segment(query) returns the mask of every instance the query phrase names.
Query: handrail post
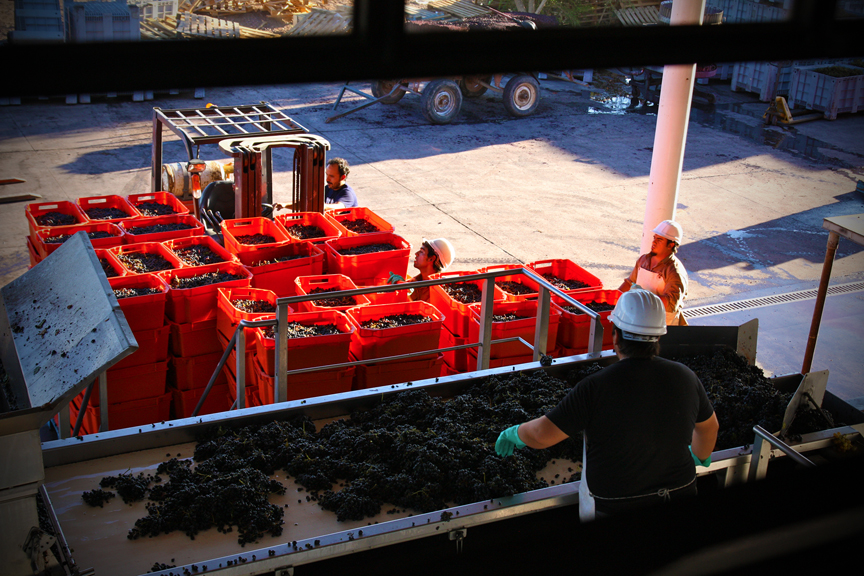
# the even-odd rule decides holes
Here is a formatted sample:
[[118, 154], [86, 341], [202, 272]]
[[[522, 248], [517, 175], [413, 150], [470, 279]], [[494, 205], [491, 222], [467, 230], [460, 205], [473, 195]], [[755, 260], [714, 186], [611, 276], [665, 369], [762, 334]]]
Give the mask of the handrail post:
[[245, 327], [239, 326], [235, 336], [237, 336], [235, 349], [236, 359], [236, 371], [235, 375], [236, 379], [237, 401], [238, 410], [246, 407], [245, 404], [245, 378], [246, 342]]
[[480, 345], [477, 356], [477, 370], [483, 370], [488, 369], [491, 351], [492, 320], [494, 300], [494, 279], [487, 278], [483, 280], [483, 285], [481, 299], [481, 319], [479, 333], [479, 339]]
[[103, 371], [99, 375], [98, 379], [99, 383], [100, 415], [100, 421], [99, 432], [105, 432], [110, 430], [108, 403], [107, 380], [107, 371]]
[[551, 299], [549, 291], [542, 285], [538, 285], [539, 290], [536, 322], [534, 342], [533, 361], [539, 361], [541, 356], [547, 354], [547, 346]]
[[754, 442], [751, 451], [751, 458], [748, 476], [748, 481], [761, 480], [766, 476], [770, 453], [773, 445], [786, 455], [799, 464], [809, 467], [816, 467], [813, 462], [795, 450], [790, 446], [757, 424], [753, 429], [755, 436]]
[[590, 320], [588, 353], [593, 354], [599, 353], [602, 349], [604, 333], [604, 329], [600, 320], [599, 316]]
[[280, 303], [277, 299], [277, 308], [276, 313], [277, 323], [275, 327], [275, 364], [276, 372], [273, 385], [274, 387], [274, 403], [285, 402], [287, 398], [287, 329], [288, 305]]

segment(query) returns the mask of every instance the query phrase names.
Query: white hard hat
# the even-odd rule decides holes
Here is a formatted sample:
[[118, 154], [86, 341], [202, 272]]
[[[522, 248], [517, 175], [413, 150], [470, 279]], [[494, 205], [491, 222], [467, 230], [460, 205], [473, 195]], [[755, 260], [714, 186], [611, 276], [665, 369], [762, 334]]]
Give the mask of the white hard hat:
[[455, 251], [451, 243], [446, 238], [440, 238], [429, 240], [423, 238], [423, 242], [430, 246], [438, 257], [441, 267], [442, 272], [450, 266], [455, 256]]
[[657, 225], [653, 231], [656, 234], [668, 240], [673, 241], [680, 245], [682, 243], [683, 235], [683, 231], [680, 225], [676, 222], [672, 220], [664, 220]]
[[643, 341], [656, 341], [667, 332], [666, 325], [666, 313], [665, 308], [660, 298], [649, 291], [637, 288], [633, 288], [627, 292], [623, 293], [617, 302], [609, 318], [612, 323], [623, 332], [623, 337], [628, 340]]

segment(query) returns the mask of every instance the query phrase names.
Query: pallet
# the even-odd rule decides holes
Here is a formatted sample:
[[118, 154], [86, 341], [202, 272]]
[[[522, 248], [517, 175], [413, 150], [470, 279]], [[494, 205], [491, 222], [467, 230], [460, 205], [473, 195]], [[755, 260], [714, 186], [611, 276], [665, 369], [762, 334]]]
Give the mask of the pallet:
[[657, 25], [659, 22], [659, 9], [655, 6], [637, 6], [615, 10], [615, 15], [623, 26], [636, 26]]
[[308, 35], [321, 35], [346, 34], [350, 32], [352, 28], [353, 18], [336, 12], [324, 10], [313, 10], [310, 14], [297, 18], [297, 22], [288, 33], [289, 36]]

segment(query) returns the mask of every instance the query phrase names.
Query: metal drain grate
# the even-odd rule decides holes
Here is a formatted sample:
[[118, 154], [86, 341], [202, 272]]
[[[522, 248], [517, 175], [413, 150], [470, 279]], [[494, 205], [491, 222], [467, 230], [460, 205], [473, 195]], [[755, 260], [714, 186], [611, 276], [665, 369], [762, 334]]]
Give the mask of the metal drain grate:
[[[685, 309], [682, 314], [687, 319], [702, 317], [725, 313], [734, 312], [804, 300], [815, 299], [817, 295], [817, 289], [810, 289], [769, 296]], [[828, 296], [864, 291], [864, 281], [829, 286], [827, 292]]]

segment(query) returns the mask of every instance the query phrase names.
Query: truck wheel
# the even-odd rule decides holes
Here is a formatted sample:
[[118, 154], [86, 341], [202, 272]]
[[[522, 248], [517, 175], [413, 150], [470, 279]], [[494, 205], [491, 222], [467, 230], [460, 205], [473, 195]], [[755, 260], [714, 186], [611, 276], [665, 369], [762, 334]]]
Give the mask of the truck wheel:
[[[376, 80], [372, 82], [371, 87], [372, 95], [376, 98], [380, 98], [390, 93], [391, 91], [398, 82], [393, 80], [387, 81]], [[404, 90], [400, 89], [388, 97], [382, 100], [381, 103], [386, 104], [394, 104], [400, 101], [405, 94]]]
[[539, 103], [539, 85], [538, 81], [528, 74], [520, 74], [510, 79], [505, 86], [503, 96], [505, 109], [512, 115], [519, 117], [527, 116], [534, 113]]
[[458, 83], [460, 90], [464, 98], [478, 98], [487, 92], [487, 87], [480, 83], [480, 80], [488, 84], [491, 83], [491, 76], [484, 77], [474, 76], [470, 76], [468, 77], [461, 77]]
[[423, 112], [429, 122], [435, 124], [449, 124], [460, 111], [462, 102], [462, 94], [455, 81], [439, 79], [428, 83], [422, 92]]

